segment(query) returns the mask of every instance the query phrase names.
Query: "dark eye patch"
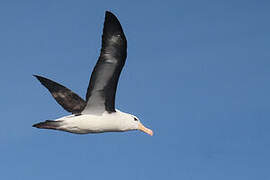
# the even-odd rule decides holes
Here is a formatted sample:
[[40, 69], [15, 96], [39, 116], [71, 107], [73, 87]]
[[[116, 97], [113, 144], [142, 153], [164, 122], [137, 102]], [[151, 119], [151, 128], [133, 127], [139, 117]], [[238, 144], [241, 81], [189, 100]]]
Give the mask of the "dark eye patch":
[[134, 117], [134, 120], [137, 121], [138, 121], [138, 119]]

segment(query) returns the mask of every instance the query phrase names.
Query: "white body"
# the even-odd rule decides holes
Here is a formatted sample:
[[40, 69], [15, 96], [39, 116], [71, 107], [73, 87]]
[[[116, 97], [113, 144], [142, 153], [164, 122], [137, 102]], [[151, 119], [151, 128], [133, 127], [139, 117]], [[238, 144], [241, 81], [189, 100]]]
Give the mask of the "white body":
[[134, 130], [138, 129], [138, 121], [134, 121], [134, 116], [130, 114], [121, 112], [122, 111], [117, 110], [116, 112], [110, 113], [109, 114], [106, 110], [103, 114], [99, 115], [86, 114], [78, 115], [71, 115], [62, 117], [56, 120], [60, 125], [57, 129], [59, 130], [80, 134], [94, 133], [109, 132], [116, 132], [123, 131]]

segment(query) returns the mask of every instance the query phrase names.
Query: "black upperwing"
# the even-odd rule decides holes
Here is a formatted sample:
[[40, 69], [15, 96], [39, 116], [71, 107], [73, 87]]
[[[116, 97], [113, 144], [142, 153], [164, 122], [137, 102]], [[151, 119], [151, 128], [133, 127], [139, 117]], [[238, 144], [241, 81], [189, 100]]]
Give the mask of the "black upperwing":
[[106, 111], [111, 112], [115, 112], [115, 97], [117, 86], [118, 80], [126, 59], [127, 55], [127, 41], [123, 31], [120, 23], [115, 15], [110, 12], [106, 11], [102, 39], [102, 46], [99, 58], [94, 69], [92, 73], [87, 91], [86, 98], [87, 104], [85, 108], [82, 113], [98, 113]]
[[43, 85], [49, 90], [51, 94], [58, 103], [67, 111], [72, 113], [73, 114], [79, 113], [85, 108], [86, 104], [86, 102], [79, 96], [73, 92], [69, 89], [49, 79], [42, 77], [43, 76], [34, 75], [41, 83]]

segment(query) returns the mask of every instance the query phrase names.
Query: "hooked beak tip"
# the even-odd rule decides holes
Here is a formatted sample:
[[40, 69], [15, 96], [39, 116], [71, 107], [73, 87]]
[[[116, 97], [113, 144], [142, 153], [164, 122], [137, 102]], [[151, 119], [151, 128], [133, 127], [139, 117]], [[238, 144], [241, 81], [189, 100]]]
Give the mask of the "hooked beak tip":
[[153, 136], [153, 132], [154, 131], [150, 130], [149, 135], [152, 136]]
[[139, 125], [138, 129], [143, 132], [149, 134], [151, 136], [153, 136], [153, 131], [152, 130], [145, 127], [140, 123], [139, 124]]

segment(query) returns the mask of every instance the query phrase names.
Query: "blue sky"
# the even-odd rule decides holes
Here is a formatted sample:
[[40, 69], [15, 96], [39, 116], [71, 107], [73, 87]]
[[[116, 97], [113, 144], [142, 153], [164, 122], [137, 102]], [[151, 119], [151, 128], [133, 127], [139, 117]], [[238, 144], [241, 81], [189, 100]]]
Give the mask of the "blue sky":
[[[127, 1], [123, 0], [109, 1], [49, 1], [0, 1], [0, 60], [1, 94], [0, 159], [1, 179], [55, 180], [64, 179], [68, 180], [111, 179], [146, 180], [152, 179], [221, 180], [243, 180], [270, 179], [270, 140], [270, 95], [270, 50], [269, 1], [231, 1], [202, 1], [196, 0], [186, 1]], [[153, 138], [140, 132], [112, 133], [81, 135], [76, 135], [63, 132], [41, 130], [30, 127], [32, 124], [48, 119], [54, 119], [68, 114], [53, 99], [48, 92], [31, 74], [38, 74], [50, 78], [66, 86], [84, 97], [92, 69], [99, 55], [105, 10], [110, 10], [118, 16], [128, 40], [128, 57], [119, 82], [116, 103], [118, 109], [137, 115], [145, 125], [153, 129], [155, 133]]]

